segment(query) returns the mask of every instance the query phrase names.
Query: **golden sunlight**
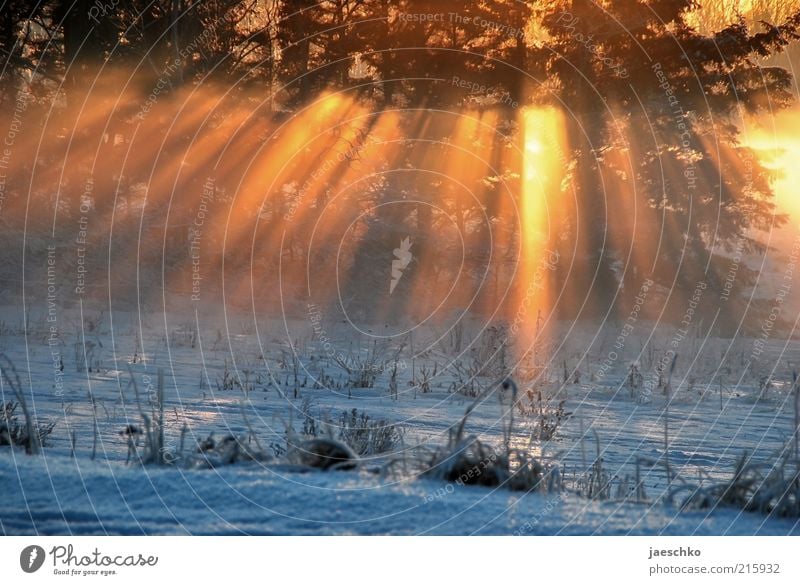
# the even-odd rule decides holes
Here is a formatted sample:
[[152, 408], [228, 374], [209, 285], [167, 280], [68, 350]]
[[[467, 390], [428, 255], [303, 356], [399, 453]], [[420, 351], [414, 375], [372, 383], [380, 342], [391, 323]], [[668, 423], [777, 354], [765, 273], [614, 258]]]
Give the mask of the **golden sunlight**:
[[775, 172], [775, 203], [779, 212], [789, 214], [791, 224], [796, 225], [800, 219], [800, 204], [795, 191], [800, 181], [800, 169], [796, 163], [800, 158], [800, 112], [792, 110], [777, 114], [770, 122], [751, 127], [746, 134], [746, 144], [759, 153], [762, 164]]
[[517, 302], [519, 309], [518, 315], [524, 319], [519, 328], [526, 339], [531, 340], [537, 329], [537, 314], [548, 314], [552, 302], [551, 291], [552, 280], [549, 276], [554, 269], [554, 253], [548, 247], [560, 215], [558, 195], [564, 174], [564, 149], [565, 141], [562, 115], [553, 108], [526, 108], [522, 113], [523, 142], [524, 146], [521, 183], [522, 187], [520, 202], [521, 236], [520, 286]]

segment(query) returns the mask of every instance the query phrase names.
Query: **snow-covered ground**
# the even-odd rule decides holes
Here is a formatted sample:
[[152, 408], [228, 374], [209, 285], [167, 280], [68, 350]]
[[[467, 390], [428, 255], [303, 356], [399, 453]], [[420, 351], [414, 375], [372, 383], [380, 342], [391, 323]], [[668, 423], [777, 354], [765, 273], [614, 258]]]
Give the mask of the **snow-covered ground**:
[[292, 534], [429, 534], [624, 535], [628, 534], [779, 535], [799, 533], [794, 521], [766, 520], [762, 516], [729, 510], [682, 512], [670, 506], [593, 501], [569, 495], [518, 494], [478, 487], [450, 487], [426, 479], [388, 484], [372, 475], [344, 472], [290, 473], [275, 468], [246, 465], [225, 467], [216, 470], [130, 469], [111, 463], [76, 462], [60, 454], [41, 459], [0, 457], [0, 476], [5, 486], [0, 511], [3, 531], [7, 534], [226, 534], [281, 535]]
[[[746, 451], [754, 460], [771, 461], [789, 439], [793, 426], [791, 374], [798, 344], [774, 338], [746, 373], [741, 366], [753, 354], [753, 339], [682, 339], [669, 397], [658, 386], [655, 368], [675, 333], [666, 329], [653, 336], [642, 323], [608, 363], [619, 327], [586, 327], [537, 350], [537, 363], [527, 362], [515, 372], [521, 388], [514, 408], [510, 391], [488, 393], [467, 421], [466, 430], [500, 449], [510, 409], [515, 413], [512, 444], [559, 468], [565, 490], [556, 494], [527, 493], [442, 483], [403, 472], [379, 473], [380, 465], [393, 458], [406, 461], [443, 444], [474, 398], [464, 389], [466, 364], [485, 359], [484, 338], [467, 330], [461, 347], [454, 349], [447, 341], [431, 344], [439, 331], [419, 329], [398, 355], [397, 344], [385, 346], [373, 388], [352, 388], [346, 373], [309, 323], [271, 323], [265, 328], [248, 326], [246, 316], [212, 325], [195, 315], [169, 321], [135, 314], [60, 313], [57, 336], [50, 336], [46, 313], [29, 315], [26, 327], [11, 309], [3, 312], [0, 349], [15, 365], [37, 420], [57, 422], [42, 457], [26, 457], [21, 449], [0, 448], [0, 528], [4, 533], [83, 534], [232, 534], [787, 534], [800, 532], [799, 523], [728, 509], [686, 511], [666, 500], [665, 461], [678, 476], [672, 484], [703, 485], [729, 478], [736, 460]], [[286, 465], [280, 457], [289, 427], [299, 434], [308, 416], [321, 427], [354, 409], [403, 428], [403, 440], [392, 453], [368, 459], [361, 470], [325, 472]], [[149, 412], [160, 370], [164, 376], [165, 445], [190, 450], [204, 437], [252, 432], [278, 455], [266, 463], [249, 462], [212, 469], [126, 465], [128, 446], [121, 432], [127, 424], [142, 425], [141, 411]], [[324, 333], [347, 365], [366, 359], [377, 349], [374, 341], [355, 342], [330, 323]], [[592, 500], [579, 495], [599, 455], [603, 472], [610, 482], [610, 500]], [[561, 401], [563, 415], [552, 440], [540, 440], [541, 422], [554, 423]], [[643, 376], [637, 388], [627, 381], [634, 362]], [[393, 364], [398, 364], [396, 396], [389, 388]], [[632, 496], [637, 473], [645, 494]], [[491, 386], [489, 376], [478, 379], [475, 389]], [[14, 399], [5, 382], [2, 400]], [[669, 446], [665, 460], [665, 416]]]

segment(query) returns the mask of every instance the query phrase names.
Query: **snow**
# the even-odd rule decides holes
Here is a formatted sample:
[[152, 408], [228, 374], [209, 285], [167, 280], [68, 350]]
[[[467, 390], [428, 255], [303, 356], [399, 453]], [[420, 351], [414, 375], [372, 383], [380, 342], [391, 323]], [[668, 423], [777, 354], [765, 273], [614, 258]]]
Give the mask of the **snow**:
[[703, 512], [682, 512], [671, 506], [595, 502], [569, 495], [511, 494], [502, 490], [441, 484], [424, 480], [388, 484], [371, 474], [340, 472], [293, 473], [267, 467], [242, 465], [205, 471], [148, 468], [144, 471], [96, 462], [80, 462], [61, 455], [34, 459], [17, 455], [16, 460], [6, 455], [0, 458], [0, 477], [5, 488], [0, 510], [3, 531], [8, 534], [104, 534], [135, 535], [148, 534], [259, 535], [314, 534], [403, 535], [436, 534], [624, 535], [628, 534], [779, 535], [800, 533], [797, 524], [724, 509], [710, 514]]
[[[302, 470], [275, 459], [266, 463], [245, 463], [203, 470], [126, 465], [127, 445], [120, 432], [128, 424], [141, 424], [140, 405], [146, 410], [159, 369], [165, 374], [166, 444], [175, 449], [185, 426], [189, 447], [209, 435], [243, 434], [251, 425], [263, 445], [281, 445], [287, 425], [300, 429], [305, 408], [320, 419], [336, 420], [342, 412], [356, 409], [405, 427], [402, 458], [442, 444], [473, 398], [448, 391], [456, 377], [444, 352], [436, 349], [414, 359], [414, 370], [436, 363], [440, 368], [428, 394], [409, 384], [411, 369], [400, 372], [398, 399], [390, 397], [387, 371], [381, 371], [374, 388], [313, 388], [312, 380], [323, 372], [337, 382], [347, 377], [307, 336], [299, 350], [302, 386], [294, 393], [290, 366], [280, 361], [290, 348], [282, 336], [245, 331], [228, 334], [227, 327], [193, 324], [191, 318], [169, 318], [181, 326], [157, 326], [157, 319], [138, 328], [136, 314], [114, 314], [113, 326], [102, 322], [91, 331], [60, 332], [58, 346], [49, 345], [43, 318], [31, 317], [27, 337], [5, 317], [0, 349], [17, 366], [36, 418], [58, 423], [42, 456], [28, 457], [20, 449], [0, 448], [0, 530], [6, 534], [583, 534], [798, 534], [799, 523], [727, 509], [685, 511], [667, 500], [663, 460], [666, 396], [655, 390], [648, 403], [638, 404], [624, 384], [629, 364], [638, 360], [645, 378], [652, 377], [652, 361], [632, 337], [626, 354], [600, 379], [595, 375], [609, 347], [596, 339], [614, 339], [614, 334], [572, 333], [569, 348], [553, 358], [553, 370], [539, 388], [565, 401], [566, 418], [553, 441], [531, 441], [536, 421], [517, 412], [513, 445], [533, 451], [544, 463], [558, 462], [566, 484], [573, 489], [600, 452], [604, 469], [617, 485], [633, 477], [638, 464], [648, 500], [642, 504], [629, 497], [595, 502], [568, 490], [558, 494], [519, 493], [375, 472], [386, 457], [369, 459], [359, 472]], [[692, 350], [692, 368], [679, 361], [669, 406], [669, 463], [683, 479], [701, 484], [726, 479], [744, 450], [758, 460], [772, 461], [791, 435], [793, 413], [786, 356], [797, 349], [797, 342], [776, 339], [765, 351], [758, 369], [746, 377], [734, 364], [753, 341], [713, 339]], [[508, 392], [488, 396], [468, 419], [467, 432], [498, 446], [511, 398]], [[88, 340], [94, 344], [92, 371], [78, 371], [75, 350]], [[581, 383], [561, 383], [562, 359], [581, 372]], [[772, 375], [773, 385], [767, 397], [758, 398], [761, 372]], [[249, 390], [219, 388], [226, 371]], [[299, 339], [302, 325], [292, 324], [287, 339]], [[128, 371], [136, 377], [140, 401], [138, 405]], [[97, 425], [97, 457], [92, 460], [95, 420]], [[7, 385], [3, 386], [3, 400], [12, 399]], [[334, 340], [337, 332], [328, 324], [328, 333]], [[271, 324], [270, 331], [279, 331], [283, 324]]]

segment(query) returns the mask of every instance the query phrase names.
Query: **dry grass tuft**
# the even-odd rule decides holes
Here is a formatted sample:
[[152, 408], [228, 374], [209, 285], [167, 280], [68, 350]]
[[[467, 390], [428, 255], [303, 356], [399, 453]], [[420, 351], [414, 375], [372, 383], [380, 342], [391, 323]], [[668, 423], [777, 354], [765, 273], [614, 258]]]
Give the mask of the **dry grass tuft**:
[[[467, 420], [478, 404], [484, 400], [488, 393], [483, 393], [468, 407], [457, 428], [450, 433], [448, 443], [434, 452], [422, 476], [442, 480], [461, 485], [478, 485], [488, 487], [501, 487], [514, 491], [558, 491], [561, 486], [557, 468], [548, 469], [537, 459], [525, 451], [510, 446], [514, 424], [513, 415], [513, 407], [509, 411], [508, 419], [504, 432], [505, 438], [503, 452], [499, 452], [473, 435], [465, 436], [465, 429]], [[512, 389], [515, 401], [517, 393], [516, 384], [508, 378], [503, 384], [503, 388]]]
[[695, 488], [681, 487], [676, 492], [691, 489], [692, 493], [683, 501], [683, 507], [705, 509], [721, 507], [731, 507], [750, 512], [756, 512], [776, 517], [791, 518], [800, 518], [800, 462], [790, 457], [790, 451], [788, 448], [784, 455], [778, 458], [772, 464], [753, 462], [746, 452], [739, 459], [730, 480], [706, 487]]

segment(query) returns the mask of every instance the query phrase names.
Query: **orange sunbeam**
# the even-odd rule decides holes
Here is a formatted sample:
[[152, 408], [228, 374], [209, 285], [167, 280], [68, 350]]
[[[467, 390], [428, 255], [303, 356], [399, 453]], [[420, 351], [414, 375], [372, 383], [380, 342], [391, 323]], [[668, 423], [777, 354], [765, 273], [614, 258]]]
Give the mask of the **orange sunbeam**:
[[551, 248], [550, 243], [561, 217], [558, 195], [562, 184], [565, 137], [563, 119], [557, 111], [551, 108], [527, 109], [522, 113], [521, 123], [523, 130], [522, 146], [523, 152], [520, 205], [521, 223], [521, 258], [519, 276], [520, 283], [515, 304], [518, 308], [517, 324], [526, 346], [534, 339], [537, 329], [537, 315], [540, 310], [547, 315], [552, 308], [552, 280], [549, 275], [556, 269], [557, 256]]

